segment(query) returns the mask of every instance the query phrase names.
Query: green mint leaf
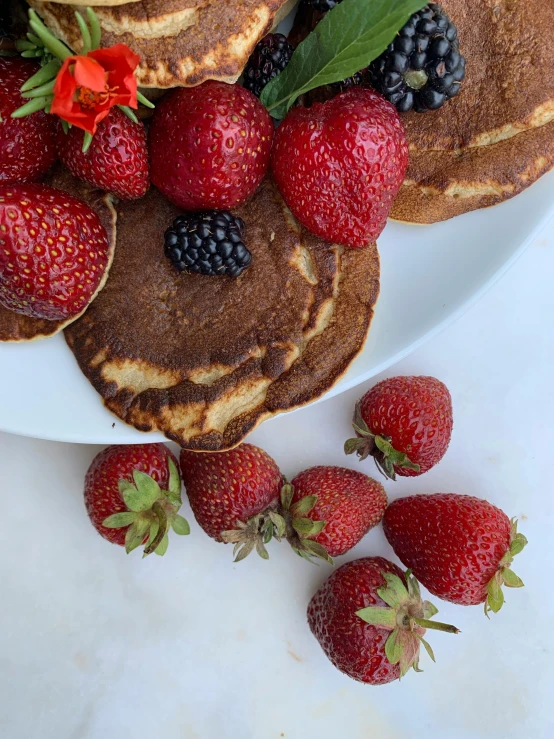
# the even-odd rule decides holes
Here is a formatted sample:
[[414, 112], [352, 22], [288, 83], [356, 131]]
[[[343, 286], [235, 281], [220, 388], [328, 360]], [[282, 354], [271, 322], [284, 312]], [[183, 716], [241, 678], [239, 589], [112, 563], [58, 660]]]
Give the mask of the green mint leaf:
[[413, 13], [421, 9], [427, 3], [421, 0], [344, 0], [325, 15], [312, 33], [297, 47], [288, 66], [262, 90], [261, 100], [274, 118], [282, 119], [299, 96], [315, 88], [343, 80], [364, 68], [381, 54]]

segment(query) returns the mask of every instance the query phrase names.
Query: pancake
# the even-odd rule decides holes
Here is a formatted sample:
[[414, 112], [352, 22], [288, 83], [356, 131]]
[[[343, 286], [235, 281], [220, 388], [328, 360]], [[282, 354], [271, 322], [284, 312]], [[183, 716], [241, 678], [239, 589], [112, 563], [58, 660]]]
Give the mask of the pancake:
[[[44, 180], [44, 184], [63, 190], [85, 202], [96, 211], [103, 225], [107, 232], [110, 244], [110, 256], [107, 270], [96, 294], [100, 292], [106, 282], [110, 265], [113, 259], [116, 235], [116, 219], [117, 215], [110, 195], [94, 189], [85, 183], [76, 179], [60, 166], [50, 172]], [[53, 321], [37, 319], [13, 312], [0, 305], [0, 342], [17, 342], [28, 341], [46, 338], [54, 335], [80, 316], [64, 321]]]
[[[94, 6], [106, 7], [113, 6], [117, 6], [131, 3], [136, 2], [141, 0], [94, 0]], [[90, 6], [91, 4], [90, 0], [53, 0], [58, 4], [68, 4], [76, 6]]]
[[551, 41], [554, 24], [554, 3], [541, 0], [443, 0], [442, 5], [458, 27], [461, 49], [467, 61], [467, 75], [459, 95], [437, 111], [420, 114], [412, 112], [402, 116], [410, 146], [410, 161], [406, 182], [400, 191], [392, 210], [392, 218], [411, 222], [430, 223], [503, 201], [517, 194], [554, 166], [554, 86], [548, 82], [554, 73], [554, 46]]
[[159, 430], [184, 448], [214, 452], [235, 446], [264, 419], [315, 400], [337, 381], [364, 345], [379, 292], [379, 261], [376, 244], [364, 249], [346, 249], [328, 244], [302, 230], [290, 214], [272, 181], [267, 178], [252, 199], [235, 213], [246, 222], [246, 242], [253, 255], [252, 265], [239, 279], [178, 273], [163, 253], [163, 233], [180, 212], [153, 187], [142, 201], [121, 203], [118, 213], [118, 240], [116, 254], [106, 287], [84, 316], [64, 332], [82, 370], [112, 412], [141, 431]]
[[[95, 8], [102, 28], [102, 47], [124, 42], [141, 56], [141, 62], [137, 74], [138, 83], [143, 87], [165, 88], [196, 85], [210, 78], [232, 83], [238, 79], [255, 45], [294, 5], [294, 0], [236, 0], [230, 3], [219, 0], [142, 0], [124, 5]], [[81, 48], [81, 37], [72, 5], [30, 0], [30, 4], [58, 36], [76, 50]]]

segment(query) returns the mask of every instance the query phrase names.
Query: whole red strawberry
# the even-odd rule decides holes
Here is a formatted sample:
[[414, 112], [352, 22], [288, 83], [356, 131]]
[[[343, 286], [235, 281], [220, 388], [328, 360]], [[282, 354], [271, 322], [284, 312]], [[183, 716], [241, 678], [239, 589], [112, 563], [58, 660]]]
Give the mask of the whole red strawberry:
[[32, 317], [53, 320], [64, 320], [76, 317], [83, 312], [102, 286], [109, 266], [110, 250], [106, 231], [96, 212], [86, 204], [65, 192], [37, 184], [0, 184], [0, 304], [9, 309]]
[[383, 230], [395, 197], [404, 179], [408, 160], [408, 149], [405, 133], [396, 109], [373, 90], [355, 87], [324, 103], [317, 103], [310, 108], [297, 107], [291, 110], [277, 130], [272, 155], [272, 170], [278, 187], [291, 211], [308, 230], [327, 241], [355, 247], [363, 247], [374, 241]]
[[369, 454], [373, 456], [380, 471], [391, 479], [395, 479], [395, 475], [412, 476], [423, 474], [439, 462], [447, 451], [451, 437], [453, 422], [451, 395], [446, 386], [436, 378], [423, 376], [401, 376], [383, 380], [367, 392], [356, 406], [353, 425], [358, 437], [345, 442], [345, 453], [350, 454], [356, 452], [363, 461]]
[[86, 153], [82, 152], [84, 134], [83, 130], [73, 126], [66, 135], [61, 125], [58, 126], [57, 145], [60, 159], [74, 176], [96, 187], [114, 194], [123, 199], [136, 199], [144, 196], [150, 185], [148, 157], [145, 126], [141, 123], [134, 123], [118, 108], [112, 108], [109, 114], [100, 124]]
[[146, 554], [153, 552], [162, 556], [167, 549], [169, 528], [181, 536], [189, 533], [188, 522], [177, 513], [181, 505], [181, 482], [175, 457], [164, 444], [140, 444], [123, 446], [109, 446], [95, 457], [86, 474], [84, 493], [87, 511], [93, 525], [101, 536], [111, 542], [125, 547], [128, 553], [144, 543]]
[[236, 561], [243, 559], [256, 547], [261, 557], [268, 558], [264, 545], [271, 537], [273, 530], [272, 515], [278, 499], [282, 484], [282, 476], [276, 463], [264, 450], [250, 444], [242, 444], [234, 449], [218, 453], [198, 453], [182, 450], [180, 457], [182, 475], [191, 507], [198, 523], [208, 535], [218, 541], [235, 544]]
[[56, 148], [55, 141], [56, 119], [42, 110], [20, 118], [12, 118], [11, 114], [29, 101], [22, 97], [20, 90], [21, 86], [41, 68], [30, 60], [17, 57], [0, 57], [0, 182], [21, 182], [38, 179], [52, 166], [56, 159]]
[[356, 680], [373, 685], [384, 684], [400, 678], [412, 667], [418, 672], [419, 650], [421, 643], [434, 661], [433, 651], [423, 637], [426, 627], [457, 634], [457, 628], [428, 620], [438, 611], [429, 601], [422, 602], [417, 581], [411, 575], [407, 578], [395, 564], [381, 557], [369, 557], [346, 563], [337, 569], [312, 597], [308, 607], [308, 624], [326, 655], [339, 670]]
[[485, 613], [499, 611], [504, 601], [502, 586], [522, 587], [523, 583], [510, 568], [514, 556], [520, 552], [527, 543], [525, 537], [517, 532], [517, 523], [510, 521], [502, 511], [486, 501], [471, 496], [439, 493], [441, 494], [411, 496], [394, 501], [386, 510], [383, 522], [385, 534], [396, 554], [430, 592], [443, 599], [461, 605], [473, 605], [485, 603]]
[[274, 129], [273, 122], [266, 109], [252, 93], [239, 85], [231, 85], [215, 81], [208, 81], [196, 87], [176, 89], [158, 105], [151, 124], [149, 138], [152, 182], [176, 205], [186, 210], [219, 209], [230, 209], [243, 203], [254, 193], [267, 171]]
[[[308, 533], [309, 539], [301, 538], [301, 543], [308, 546], [308, 553], [317, 554], [309, 549], [316, 543], [331, 557], [342, 555], [356, 545], [368, 531], [379, 523], [383, 516], [387, 503], [387, 496], [381, 484], [361, 473], [345, 468], [329, 466], [317, 466], [309, 469], [299, 474], [291, 483], [294, 493], [292, 500], [292, 509], [297, 519], [300, 518], [300, 534]], [[310, 521], [317, 525], [318, 531], [314, 533], [313, 523], [310, 528]], [[290, 542], [295, 546], [294, 536]], [[294, 518], [291, 527], [295, 528]]]

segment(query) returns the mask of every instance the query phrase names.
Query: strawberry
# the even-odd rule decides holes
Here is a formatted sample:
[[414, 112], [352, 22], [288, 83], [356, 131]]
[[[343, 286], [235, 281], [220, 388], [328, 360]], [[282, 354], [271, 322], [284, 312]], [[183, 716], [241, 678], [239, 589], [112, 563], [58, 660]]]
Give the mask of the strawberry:
[[60, 159], [74, 176], [123, 199], [136, 199], [144, 196], [150, 185], [148, 157], [145, 126], [141, 123], [133, 123], [119, 108], [113, 107], [109, 114], [100, 124], [86, 153], [82, 152], [84, 134], [83, 130], [73, 126], [66, 135], [60, 123], [58, 127], [57, 144]]
[[252, 93], [239, 85], [231, 85], [216, 81], [208, 81], [196, 87], [177, 89], [165, 97], [154, 113], [149, 135], [152, 181], [173, 203], [185, 210], [229, 209], [242, 204], [253, 194], [262, 180], [268, 167], [274, 127], [268, 112]]
[[29, 60], [16, 57], [4, 57], [0, 56], [0, 183], [11, 182], [20, 182], [37, 179], [44, 175], [56, 160], [56, 150], [55, 141], [56, 119], [42, 111], [35, 112], [22, 118], [12, 118], [10, 114], [29, 101], [24, 98], [20, 91], [21, 86], [41, 68], [37, 64]]
[[396, 474], [403, 476], [413, 476], [423, 474], [439, 462], [446, 452], [450, 442], [453, 423], [451, 395], [445, 385], [434, 377], [416, 376], [409, 377], [401, 376], [383, 380], [367, 392], [356, 406], [353, 425], [358, 437], [345, 442], [345, 454], [356, 452], [362, 460], [371, 454], [381, 472], [387, 477], [394, 480]]
[[250, 444], [242, 444], [234, 449], [218, 453], [197, 453], [181, 450], [180, 460], [182, 475], [191, 507], [198, 523], [208, 535], [217, 541], [235, 544], [236, 561], [243, 559], [255, 548], [264, 559], [268, 557], [264, 544], [270, 539], [273, 531], [272, 515], [278, 499], [282, 484], [282, 476], [276, 463], [264, 450]]
[[271, 164], [276, 184], [293, 214], [309, 231], [330, 242], [361, 248], [376, 240], [384, 227], [395, 197], [404, 179], [408, 161], [408, 149], [405, 133], [396, 109], [373, 90], [356, 87], [340, 94], [325, 103], [316, 103], [310, 108], [296, 107], [289, 112], [276, 132]]
[[423, 637], [427, 628], [454, 633], [459, 633], [455, 627], [429, 620], [438, 611], [429, 601], [422, 602], [417, 580], [409, 574], [404, 575], [396, 565], [382, 557], [369, 557], [349, 562], [338, 568], [312, 597], [308, 607], [308, 624], [332, 664], [351, 678], [374, 685], [387, 683], [403, 677], [412, 666], [418, 672], [419, 651], [421, 643], [434, 661], [434, 656], [430, 646]]
[[0, 189], [0, 304], [16, 312], [36, 318], [59, 320], [74, 318], [83, 312], [102, 286], [109, 263], [109, 246], [107, 234], [96, 212], [86, 204], [65, 192], [37, 184], [1, 184]]
[[[387, 496], [381, 484], [361, 473], [345, 468], [329, 466], [317, 466], [309, 469], [299, 474], [291, 483], [294, 492], [292, 499], [293, 510], [297, 518], [302, 517], [300, 523], [292, 521], [292, 527], [308, 534], [311, 542], [317, 542], [330, 557], [342, 555], [356, 545], [368, 531], [379, 523], [383, 516], [387, 503]], [[296, 536], [288, 540], [294, 545]], [[315, 533], [314, 524], [321, 529]], [[307, 553], [318, 554], [312, 550]]]
[[188, 523], [178, 512], [181, 505], [181, 482], [175, 457], [163, 443], [107, 447], [95, 457], [86, 474], [84, 492], [86, 508], [93, 525], [101, 536], [113, 543], [125, 547], [128, 553], [144, 543], [146, 556], [152, 552], [163, 556], [168, 547], [168, 533], [170, 526], [178, 535], [186, 535], [190, 531]]
[[471, 496], [439, 493], [440, 494], [411, 496], [395, 500], [388, 508], [383, 521], [385, 535], [399, 558], [431, 593], [443, 599], [461, 605], [476, 605], [484, 602], [485, 613], [499, 611], [504, 601], [502, 585], [509, 587], [522, 587], [523, 583], [510, 568], [515, 555], [522, 551], [527, 542], [526, 538], [517, 531], [517, 521], [510, 521], [502, 511], [486, 501]]

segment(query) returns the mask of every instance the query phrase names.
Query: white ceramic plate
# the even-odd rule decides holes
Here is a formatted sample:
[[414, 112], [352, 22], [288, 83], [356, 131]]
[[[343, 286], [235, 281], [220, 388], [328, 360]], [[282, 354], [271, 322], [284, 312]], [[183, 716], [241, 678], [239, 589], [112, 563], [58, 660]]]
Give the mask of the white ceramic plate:
[[[544, 177], [519, 196], [496, 207], [471, 213], [446, 222], [424, 227], [389, 223], [379, 242], [382, 264], [382, 287], [374, 321], [367, 344], [348, 372], [326, 397], [339, 393], [371, 377], [405, 356], [457, 317], [485, 292], [518, 257], [554, 214], [554, 172]], [[0, 345], [0, 430], [39, 438], [86, 443], [128, 443], [163, 439], [160, 434], [142, 434], [124, 424], [105, 410], [99, 397], [81, 373], [62, 335], [52, 339], [17, 345]]]

